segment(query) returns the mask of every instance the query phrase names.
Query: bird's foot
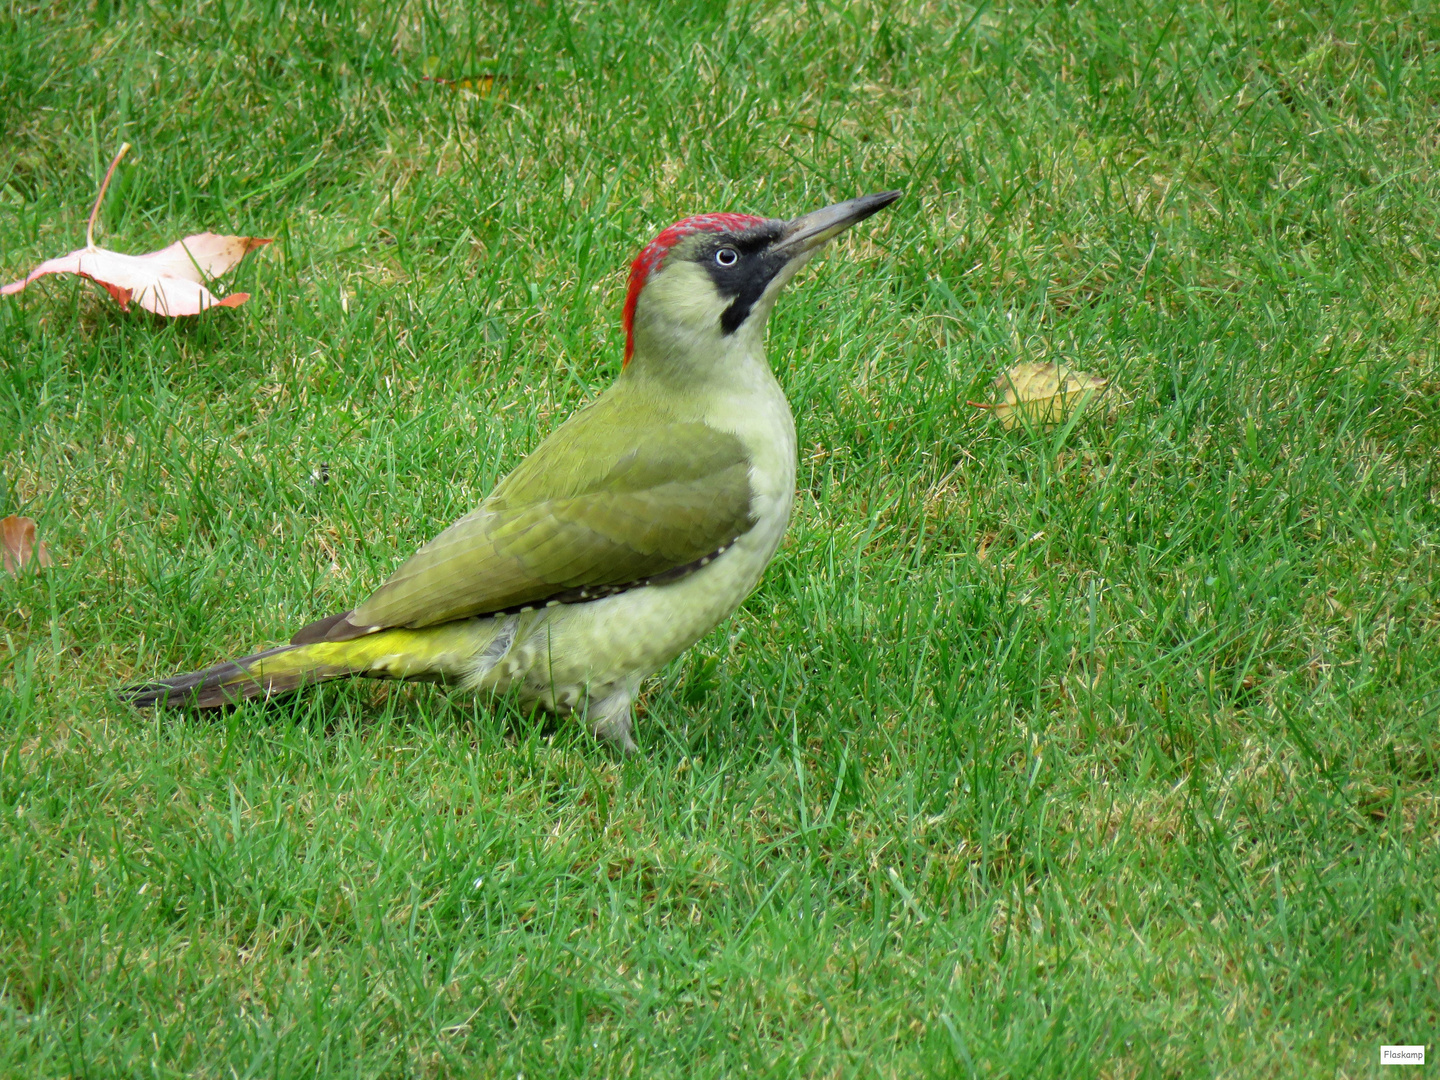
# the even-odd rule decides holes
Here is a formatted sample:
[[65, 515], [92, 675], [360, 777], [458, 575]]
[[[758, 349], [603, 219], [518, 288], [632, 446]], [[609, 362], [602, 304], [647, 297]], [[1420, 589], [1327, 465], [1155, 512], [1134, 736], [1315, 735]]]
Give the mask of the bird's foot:
[[635, 689], [630, 687], [616, 688], [608, 697], [590, 703], [585, 712], [585, 721], [588, 728], [596, 738], [614, 747], [626, 756], [638, 753], [638, 747], [633, 738], [633, 716], [632, 707]]

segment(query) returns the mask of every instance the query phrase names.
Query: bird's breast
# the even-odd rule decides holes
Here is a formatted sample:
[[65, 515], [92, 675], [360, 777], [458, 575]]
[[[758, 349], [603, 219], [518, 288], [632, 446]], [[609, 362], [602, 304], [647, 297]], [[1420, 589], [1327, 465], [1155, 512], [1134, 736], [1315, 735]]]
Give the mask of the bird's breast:
[[544, 612], [531, 633], [522, 634], [503, 667], [530, 687], [526, 693], [548, 700], [566, 688], [587, 687], [592, 698], [609, 686], [639, 679], [659, 669], [732, 614], [755, 587], [782, 540], [793, 505], [796, 471], [796, 438], [792, 415], [783, 393], [766, 366], [761, 379], [734, 388], [736, 392], [711, 395], [703, 422], [736, 435], [746, 447], [750, 467], [751, 511], [755, 524], [720, 554], [679, 580], [635, 588], [620, 594], [587, 603], [562, 605]]

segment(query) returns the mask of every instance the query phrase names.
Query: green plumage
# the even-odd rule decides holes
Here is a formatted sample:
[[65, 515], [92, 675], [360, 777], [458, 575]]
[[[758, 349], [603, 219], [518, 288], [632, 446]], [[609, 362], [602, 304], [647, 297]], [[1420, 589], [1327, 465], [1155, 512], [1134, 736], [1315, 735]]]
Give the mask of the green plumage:
[[552, 434], [475, 510], [422, 547], [352, 613], [302, 629], [293, 641], [342, 640], [382, 627], [422, 627], [548, 601], [581, 589], [620, 586], [673, 572], [715, 553], [752, 527], [749, 455], [738, 438], [700, 422], [676, 420], [632, 392], [624, 376], [619, 384]]
[[487, 626], [464, 623], [421, 631], [396, 629], [345, 641], [283, 646], [123, 691], [130, 703], [140, 706], [159, 704], [216, 707], [248, 699], [283, 694], [306, 685], [357, 674], [387, 678], [432, 681], [445, 676], [435, 668], [449, 657], [474, 654], [502, 631], [492, 620]]
[[121, 691], [132, 703], [207, 707], [290, 692], [308, 684], [349, 676], [436, 680], [553, 711], [580, 714], [593, 734], [633, 753], [632, 706], [643, 681], [729, 616], [754, 587], [781, 541], [794, 499], [797, 441], [790, 408], [763, 355], [763, 327], [776, 293], [823, 242], [898, 197], [893, 191], [841, 203], [786, 223], [724, 214], [688, 219], [665, 231], [634, 265], [626, 314], [630, 364], [611, 388], [546, 439], [478, 508], [424, 546], [358, 607], [302, 628], [289, 645]]

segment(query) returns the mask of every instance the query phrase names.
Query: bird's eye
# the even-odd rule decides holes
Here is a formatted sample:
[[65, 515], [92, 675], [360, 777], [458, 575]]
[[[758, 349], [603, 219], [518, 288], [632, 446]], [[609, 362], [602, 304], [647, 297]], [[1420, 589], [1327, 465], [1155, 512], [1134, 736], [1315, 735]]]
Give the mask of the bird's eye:
[[727, 247], [719, 249], [715, 254], [715, 260], [717, 264], [723, 267], [729, 267], [734, 265], [738, 260], [738, 253], [733, 249]]

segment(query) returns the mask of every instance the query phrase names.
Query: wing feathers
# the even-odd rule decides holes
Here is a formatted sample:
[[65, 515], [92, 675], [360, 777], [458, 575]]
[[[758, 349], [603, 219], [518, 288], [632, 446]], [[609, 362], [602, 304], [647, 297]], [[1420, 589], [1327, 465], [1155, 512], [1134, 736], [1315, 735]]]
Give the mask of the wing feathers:
[[[626, 425], [623, 417], [607, 416], [604, 398], [563, 426], [503, 482], [486, 502], [417, 551], [393, 576], [352, 613], [309, 626], [300, 633], [336, 640], [357, 636], [376, 626], [423, 626], [550, 601], [574, 602], [587, 589], [608, 593], [658, 577], [692, 570], [753, 526], [748, 456], [737, 437], [698, 423], [654, 424], [653, 412]], [[634, 444], [617, 456], [607, 436], [626, 429], [639, 433]]]

